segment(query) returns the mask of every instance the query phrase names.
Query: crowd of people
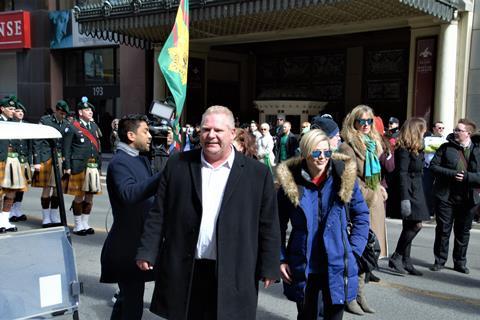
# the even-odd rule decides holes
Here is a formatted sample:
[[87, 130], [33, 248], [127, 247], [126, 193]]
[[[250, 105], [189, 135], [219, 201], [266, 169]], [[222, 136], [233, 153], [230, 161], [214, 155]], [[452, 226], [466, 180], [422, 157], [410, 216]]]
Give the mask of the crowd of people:
[[[433, 272], [441, 270], [447, 261], [450, 233], [454, 231], [453, 267], [457, 271], [468, 275], [466, 256], [472, 222], [480, 209], [480, 144], [475, 123], [467, 119], [459, 119], [452, 134], [445, 135], [443, 122], [435, 122], [430, 133], [423, 118], [409, 118], [402, 125], [396, 117], [390, 117], [386, 131], [382, 120], [369, 106], [359, 105], [348, 113], [341, 126], [328, 114], [318, 115], [301, 124], [301, 133], [293, 134], [291, 123], [281, 114], [274, 124], [252, 122], [242, 128], [236, 128], [234, 115], [227, 107], [213, 106], [204, 111], [200, 125], [185, 127], [176, 139], [171, 128], [166, 131], [164, 150], [168, 160], [155, 170], [151, 157], [152, 129], [146, 116], [130, 115], [113, 121], [111, 139], [116, 151], [107, 169], [107, 188], [114, 220], [101, 253], [101, 282], [118, 284], [119, 292], [110, 319], [142, 319], [145, 282], [156, 280], [150, 311], [169, 319], [255, 319], [259, 280], [267, 287], [282, 279], [286, 298], [296, 303], [299, 319], [342, 319], [345, 310], [359, 315], [376, 312], [367, 301], [365, 286], [369, 281], [380, 281], [373, 268], [367, 268], [360, 262], [373, 238], [379, 247], [375, 258], [385, 258], [393, 272], [421, 276], [412, 259], [412, 243], [422, 227], [422, 222], [436, 217]], [[53, 114], [42, 117], [40, 123], [56, 128], [64, 138], [57, 141], [58, 157], [64, 173], [62, 186], [66, 193], [73, 195], [74, 234], [84, 236], [95, 231], [87, 224], [95, 195], [101, 192], [98, 169], [101, 164], [98, 129], [92, 119], [94, 108], [85, 98], [77, 107], [77, 119], [68, 122], [69, 105], [64, 101], [58, 101]], [[32, 151], [23, 154], [25, 142], [5, 141], [0, 147], [0, 176], [3, 198], [0, 232], [16, 232], [16, 227], [11, 222], [23, 220], [18, 204], [30, 178], [32, 186], [43, 188], [41, 202], [44, 227], [59, 224], [58, 203], [52, 172], [52, 160], [44, 141], [40, 140], [29, 147]], [[394, 252], [389, 252], [385, 218], [397, 214], [402, 220], [402, 229]], [[1, 103], [0, 121], [9, 121], [26, 110], [16, 97], [6, 97]], [[24, 163], [33, 164], [34, 173], [31, 179], [26, 173]], [[10, 182], [11, 172], [18, 162], [17, 179]]]

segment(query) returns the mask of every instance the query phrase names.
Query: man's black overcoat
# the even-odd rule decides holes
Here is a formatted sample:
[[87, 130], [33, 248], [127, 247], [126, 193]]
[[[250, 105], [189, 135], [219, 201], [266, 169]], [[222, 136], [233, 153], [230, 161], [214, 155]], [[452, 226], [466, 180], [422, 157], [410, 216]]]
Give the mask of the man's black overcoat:
[[[236, 151], [234, 162], [226, 186], [217, 223], [217, 243], [218, 319], [255, 319], [259, 278], [277, 279], [279, 275], [279, 259], [280, 237], [276, 198], [272, 176], [265, 165]], [[173, 155], [169, 160], [160, 180], [156, 201], [146, 220], [140, 248], [136, 258], [155, 263], [156, 283], [151, 305], [151, 311], [168, 319], [185, 319], [186, 315], [196, 248], [202, 214], [201, 149]]]

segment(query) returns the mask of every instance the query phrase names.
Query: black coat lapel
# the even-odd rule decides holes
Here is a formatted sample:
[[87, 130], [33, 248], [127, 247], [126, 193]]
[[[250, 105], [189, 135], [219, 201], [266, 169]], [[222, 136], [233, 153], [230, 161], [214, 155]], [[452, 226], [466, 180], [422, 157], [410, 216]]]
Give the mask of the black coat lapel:
[[200, 150], [193, 155], [192, 154], [193, 158], [191, 162], [190, 160], [190, 168], [193, 184], [200, 203], [202, 202], [202, 189], [201, 168], [201, 155]]
[[243, 172], [243, 169], [245, 165], [245, 156], [239, 152], [235, 152], [235, 157], [232, 168], [229, 175], [225, 189], [220, 212], [223, 212], [224, 207], [235, 190], [235, 188]]

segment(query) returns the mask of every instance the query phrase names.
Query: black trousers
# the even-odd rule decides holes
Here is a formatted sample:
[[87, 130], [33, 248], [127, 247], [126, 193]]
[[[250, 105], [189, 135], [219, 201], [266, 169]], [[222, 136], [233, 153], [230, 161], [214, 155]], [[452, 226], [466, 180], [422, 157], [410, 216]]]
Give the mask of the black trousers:
[[196, 259], [194, 266], [194, 272], [192, 281], [192, 285], [188, 307], [188, 320], [213, 320], [217, 319], [217, 288], [216, 265], [216, 260], [200, 259]]
[[461, 202], [450, 202], [439, 201], [436, 205], [436, 223], [434, 248], [435, 264], [444, 265], [448, 259], [449, 241], [450, 235], [453, 227], [454, 235], [454, 241], [453, 258], [454, 266], [466, 266], [466, 256], [474, 212], [472, 209], [472, 205], [467, 201]]
[[327, 275], [313, 274], [309, 274], [307, 281], [304, 300], [303, 303], [297, 303], [297, 309], [298, 313], [297, 320], [316, 320], [318, 319], [339, 320], [343, 319], [344, 305], [336, 305], [332, 304]]
[[145, 284], [143, 281], [130, 280], [132, 281], [119, 282], [118, 284], [120, 291], [117, 300], [114, 304], [110, 320], [141, 320], [143, 312], [143, 300]]

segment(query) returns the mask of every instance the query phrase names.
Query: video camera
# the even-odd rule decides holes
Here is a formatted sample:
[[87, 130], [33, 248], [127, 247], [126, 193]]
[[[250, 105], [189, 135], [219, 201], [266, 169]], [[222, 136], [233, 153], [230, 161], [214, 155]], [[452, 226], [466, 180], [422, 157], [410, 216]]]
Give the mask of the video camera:
[[153, 117], [149, 124], [149, 129], [152, 139], [149, 157], [151, 161], [153, 171], [156, 172], [162, 171], [169, 156], [167, 149], [167, 136], [171, 128], [171, 122], [174, 117], [175, 107], [172, 102], [167, 99], [165, 102], [154, 100], [151, 105], [149, 111], [150, 115]]

